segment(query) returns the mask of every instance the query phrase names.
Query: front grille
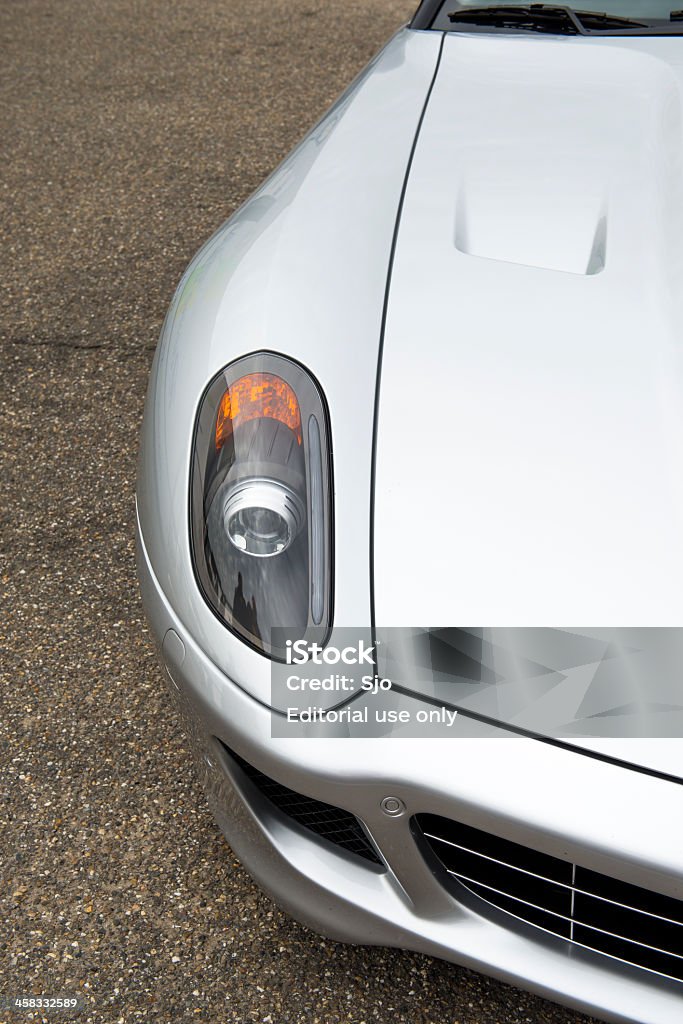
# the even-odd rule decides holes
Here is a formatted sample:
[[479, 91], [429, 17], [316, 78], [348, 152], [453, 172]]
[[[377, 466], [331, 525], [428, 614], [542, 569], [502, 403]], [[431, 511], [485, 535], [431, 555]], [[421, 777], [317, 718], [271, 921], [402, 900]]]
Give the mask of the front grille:
[[438, 862], [437, 871], [447, 888], [458, 882], [482, 900], [519, 919], [581, 946], [638, 967], [683, 982], [683, 902], [593, 871], [439, 816], [423, 814], [416, 817], [415, 823]]
[[358, 819], [350, 812], [298, 793], [269, 777], [224, 746], [226, 751], [263, 795], [281, 812], [305, 828], [338, 847], [376, 864], [384, 864], [363, 829]]

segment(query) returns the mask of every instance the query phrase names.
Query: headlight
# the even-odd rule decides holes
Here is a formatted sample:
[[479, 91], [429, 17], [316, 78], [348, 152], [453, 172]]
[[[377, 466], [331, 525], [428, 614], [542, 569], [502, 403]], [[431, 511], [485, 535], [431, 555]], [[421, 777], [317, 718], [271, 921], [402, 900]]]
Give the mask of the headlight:
[[199, 407], [194, 435], [191, 480], [191, 533], [193, 561], [200, 589], [214, 612], [245, 641], [271, 657], [280, 658], [285, 652], [275, 645], [270, 631], [277, 626], [288, 630], [288, 638], [301, 639], [314, 629], [316, 638], [331, 625], [331, 471], [328, 426], [322, 395], [316, 383], [296, 362], [268, 353], [259, 353], [238, 360], [220, 373], [207, 388]]

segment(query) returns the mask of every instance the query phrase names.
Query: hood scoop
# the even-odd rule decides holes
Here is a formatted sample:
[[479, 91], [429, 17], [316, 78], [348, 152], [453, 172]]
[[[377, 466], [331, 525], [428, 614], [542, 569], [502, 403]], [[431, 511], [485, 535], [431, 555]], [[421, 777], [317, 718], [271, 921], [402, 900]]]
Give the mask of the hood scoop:
[[517, 152], [490, 151], [471, 156], [457, 195], [454, 240], [456, 249], [466, 255], [536, 268], [589, 276], [602, 272], [606, 263], [607, 224], [606, 201], [602, 192], [580, 168], [573, 167], [564, 153], [561, 160], [544, 159], [532, 151], [522, 161]]

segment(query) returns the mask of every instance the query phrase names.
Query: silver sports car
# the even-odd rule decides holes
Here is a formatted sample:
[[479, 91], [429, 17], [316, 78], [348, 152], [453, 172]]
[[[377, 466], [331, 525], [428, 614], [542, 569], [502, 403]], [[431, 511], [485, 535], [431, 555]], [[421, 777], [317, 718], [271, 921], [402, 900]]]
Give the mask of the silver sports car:
[[683, 1019], [683, 125], [683, 13], [662, 0], [586, 0], [573, 7], [425, 0], [410, 25], [396, 35], [279, 168], [201, 250], [180, 282], [157, 347], [144, 418], [137, 492], [139, 571], [145, 605], [174, 694], [187, 722], [212, 810], [235, 852], [264, 889], [300, 921], [339, 941], [404, 947], [452, 960], [609, 1020], [677, 1024]]

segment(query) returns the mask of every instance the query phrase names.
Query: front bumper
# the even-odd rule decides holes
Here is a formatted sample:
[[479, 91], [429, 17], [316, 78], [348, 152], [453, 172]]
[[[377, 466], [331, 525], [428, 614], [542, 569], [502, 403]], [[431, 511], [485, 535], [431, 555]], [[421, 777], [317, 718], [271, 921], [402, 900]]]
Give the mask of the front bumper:
[[[167, 670], [170, 688], [182, 710], [212, 812], [234, 851], [263, 889], [298, 921], [339, 941], [401, 947], [441, 957], [609, 1020], [659, 1024], [680, 1024], [683, 986], [590, 952], [510, 919], [509, 925], [477, 911], [477, 901], [456, 899], [445, 890], [415, 842], [409, 823], [414, 813], [431, 813], [458, 820], [632, 883], [680, 898], [683, 891], [680, 832], [683, 819], [683, 787], [531, 740], [463, 737], [451, 740], [388, 739], [296, 740], [271, 737], [271, 712], [218, 669], [201, 651], [165, 599], [138, 531], [138, 564], [144, 605]], [[257, 791], [224, 748], [292, 789], [348, 811], [360, 819], [385, 864], [369, 865], [292, 825]], [[405, 812], [389, 816], [381, 806], [387, 796], [401, 799]]]

